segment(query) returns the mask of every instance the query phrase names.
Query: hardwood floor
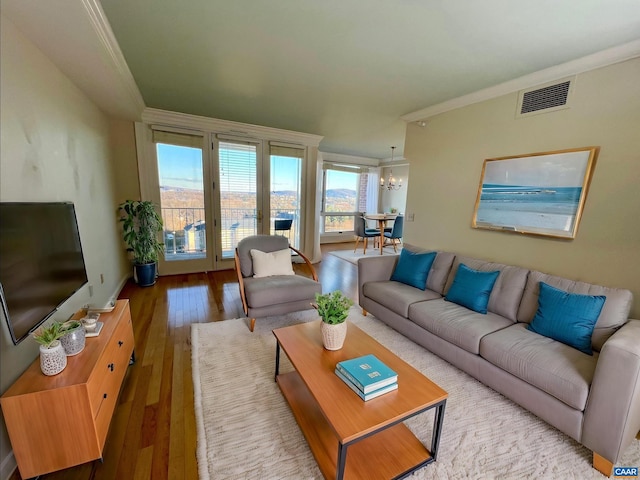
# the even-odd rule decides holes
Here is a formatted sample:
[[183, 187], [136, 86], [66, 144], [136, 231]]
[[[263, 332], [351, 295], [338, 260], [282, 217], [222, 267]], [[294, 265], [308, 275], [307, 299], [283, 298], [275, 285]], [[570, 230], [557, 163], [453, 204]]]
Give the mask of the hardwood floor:
[[[40, 477], [46, 479], [84, 480], [89, 479], [197, 479], [196, 436], [191, 363], [190, 324], [201, 323], [244, 317], [235, 271], [224, 271], [161, 277], [153, 287], [140, 288], [131, 282], [127, 283], [118, 298], [129, 298], [136, 343], [136, 363], [128, 370], [106, 443], [103, 462], [97, 461]], [[353, 243], [322, 245], [322, 261], [315, 266], [324, 292], [340, 289], [357, 304], [357, 270], [355, 265], [328, 254], [328, 251], [353, 248]], [[19, 480], [21, 475], [16, 471], [10, 480]]]

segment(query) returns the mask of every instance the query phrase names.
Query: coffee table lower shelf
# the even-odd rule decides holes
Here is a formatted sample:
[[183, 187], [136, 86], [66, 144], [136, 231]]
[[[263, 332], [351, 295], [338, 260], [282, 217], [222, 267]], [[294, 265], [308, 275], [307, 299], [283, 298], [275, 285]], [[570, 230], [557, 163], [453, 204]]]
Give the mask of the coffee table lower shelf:
[[[401, 478], [433, 461], [433, 457], [427, 449], [402, 422], [352, 443], [347, 449], [344, 479], [378, 479]], [[338, 439], [296, 370], [276, 377], [279, 386], [293, 413], [295, 418], [305, 437], [321, 471], [326, 479], [336, 479], [339, 447]]]

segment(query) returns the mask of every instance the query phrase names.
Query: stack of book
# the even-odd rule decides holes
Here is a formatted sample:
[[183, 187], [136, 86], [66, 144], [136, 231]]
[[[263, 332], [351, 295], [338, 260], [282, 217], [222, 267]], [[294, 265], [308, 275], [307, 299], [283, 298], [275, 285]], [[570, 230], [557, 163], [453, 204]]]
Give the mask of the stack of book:
[[391, 369], [372, 354], [356, 358], [339, 362], [336, 366], [335, 373], [341, 379], [357, 394], [365, 401], [375, 398], [398, 388], [396, 372]]

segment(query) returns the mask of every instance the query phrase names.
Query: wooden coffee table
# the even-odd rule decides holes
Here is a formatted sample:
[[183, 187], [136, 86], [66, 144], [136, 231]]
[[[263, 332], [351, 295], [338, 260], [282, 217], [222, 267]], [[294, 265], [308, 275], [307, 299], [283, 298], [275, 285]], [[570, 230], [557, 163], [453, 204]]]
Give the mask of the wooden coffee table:
[[[332, 352], [323, 348], [319, 321], [272, 330], [277, 340], [275, 378], [301, 429], [325, 478], [347, 479], [401, 478], [435, 461], [442, 428], [447, 392], [377, 342], [353, 324], [349, 323], [344, 348]], [[336, 364], [340, 361], [361, 356], [372, 353], [398, 374], [398, 389], [366, 402], [360, 399], [334, 372]], [[433, 408], [435, 416], [430, 449], [426, 448], [402, 422]], [[279, 374], [280, 348], [282, 348], [294, 367], [295, 371]]]

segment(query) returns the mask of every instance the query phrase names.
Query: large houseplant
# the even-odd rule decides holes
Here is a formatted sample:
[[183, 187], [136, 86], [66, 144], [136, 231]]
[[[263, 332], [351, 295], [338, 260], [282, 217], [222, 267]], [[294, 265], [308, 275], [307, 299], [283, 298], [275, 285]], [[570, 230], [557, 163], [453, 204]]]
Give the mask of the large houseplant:
[[158, 256], [164, 252], [164, 244], [158, 240], [158, 235], [163, 229], [162, 219], [155, 209], [155, 205], [149, 201], [138, 201], [128, 200], [119, 205], [120, 219], [123, 225], [123, 238], [128, 247], [128, 251], [132, 252], [137, 282], [141, 286], [152, 286], [156, 280]]
[[346, 320], [348, 316], [350, 308], [353, 304], [352, 300], [343, 295], [341, 291], [338, 290], [331, 293], [325, 294], [315, 294], [316, 303], [313, 305], [317, 310], [322, 320], [321, 326], [324, 346], [327, 350], [338, 350], [342, 348], [346, 337], [347, 329]]

